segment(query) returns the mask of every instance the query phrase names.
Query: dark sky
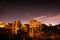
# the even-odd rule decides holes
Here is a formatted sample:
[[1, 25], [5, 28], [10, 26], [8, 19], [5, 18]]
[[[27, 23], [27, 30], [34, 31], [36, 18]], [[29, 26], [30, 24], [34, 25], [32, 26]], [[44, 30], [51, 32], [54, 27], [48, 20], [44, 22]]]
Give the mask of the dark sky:
[[23, 23], [27, 21], [32, 19], [33, 18], [42, 16], [46, 16], [53, 15], [53, 16], [59, 14], [60, 16], [60, 2], [58, 1], [30, 1], [32, 0], [29, 1], [25, 0], [21, 1], [17, 0], [1, 0], [0, 3], [0, 20], [2, 20], [4, 22], [13, 22], [13, 21], [18, 19], [19, 20], [23, 22]]

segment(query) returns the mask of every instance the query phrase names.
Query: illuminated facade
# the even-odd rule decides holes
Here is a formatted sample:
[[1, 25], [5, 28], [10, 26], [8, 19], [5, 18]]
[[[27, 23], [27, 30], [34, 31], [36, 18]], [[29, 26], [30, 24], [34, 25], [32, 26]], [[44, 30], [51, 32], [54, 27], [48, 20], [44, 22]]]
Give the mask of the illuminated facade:
[[32, 38], [38, 30], [39, 33], [40, 32], [42, 32], [42, 26], [41, 22], [39, 22], [36, 20], [31, 20], [30, 23], [30, 29], [29, 34]]
[[19, 20], [17, 20], [13, 23], [12, 24], [12, 34], [17, 34], [17, 30], [19, 30], [21, 26], [21, 24]]
[[1, 21], [0, 23], [0, 27], [3, 28], [4, 28], [5, 24], [4, 25]]
[[29, 24], [26, 24], [22, 25], [22, 27], [25, 32], [29, 32]]

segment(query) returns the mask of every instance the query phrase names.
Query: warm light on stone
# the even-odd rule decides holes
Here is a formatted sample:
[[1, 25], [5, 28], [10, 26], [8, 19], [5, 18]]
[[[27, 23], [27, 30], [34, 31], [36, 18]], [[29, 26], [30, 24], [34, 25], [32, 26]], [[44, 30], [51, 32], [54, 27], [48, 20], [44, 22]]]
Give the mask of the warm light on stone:
[[5, 25], [0, 25], [1, 28], [5, 27], [3, 26]]

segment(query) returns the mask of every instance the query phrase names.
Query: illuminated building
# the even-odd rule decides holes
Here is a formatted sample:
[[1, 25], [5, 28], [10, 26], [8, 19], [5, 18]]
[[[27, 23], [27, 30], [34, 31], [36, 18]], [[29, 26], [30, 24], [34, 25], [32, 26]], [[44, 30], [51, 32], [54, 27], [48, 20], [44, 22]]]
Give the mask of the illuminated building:
[[5, 25], [1, 22], [0, 23], [0, 27], [3, 28], [4, 28]]
[[23, 25], [22, 26], [23, 30], [26, 32], [30, 31], [29, 30], [29, 24], [25, 24]]
[[17, 20], [13, 23], [12, 24], [12, 34], [17, 34], [17, 30], [19, 30], [21, 26], [21, 22], [18, 20]]
[[[8, 34], [11, 34], [11, 31], [9, 31], [9, 26], [8, 23], [2, 23], [2, 22], [0, 22], [0, 34], [7, 34], [8, 33]], [[8, 29], [8, 30], [7, 30]], [[10, 33], [9, 33], [10, 32]]]
[[22, 24], [22, 29], [23, 29], [25, 33], [27, 33], [26, 37], [30, 36], [29, 35], [29, 24], [24, 24], [23, 26]]
[[9, 23], [5, 23], [5, 27], [3, 28], [8, 29], [9, 29]]
[[6, 31], [8, 34], [12, 34], [12, 23], [3, 23], [5, 24], [4, 29], [6, 29]]
[[[36, 32], [34, 31], [39, 31], [42, 32], [42, 26], [41, 22], [39, 22], [36, 20], [31, 20], [30, 23], [30, 29], [29, 34], [32, 38]], [[37, 30], [37, 29], [38, 29], [39, 30]]]
[[12, 23], [4, 23], [0, 22], [0, 28], [6, 29], [5, 30], [8, 34], [12, 34]]

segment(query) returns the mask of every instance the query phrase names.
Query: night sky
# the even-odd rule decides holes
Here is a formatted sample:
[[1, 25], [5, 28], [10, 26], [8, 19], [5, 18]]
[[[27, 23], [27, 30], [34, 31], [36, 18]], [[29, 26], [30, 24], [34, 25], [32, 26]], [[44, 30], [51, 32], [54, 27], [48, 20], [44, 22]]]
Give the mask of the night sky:
[[[59, 1], [32, 1], [30, 0], [29, 2], [28, 0], [19, 1], [19, 0], [2, 0], [0, 1], [0, 20], [4, 22], [12, 22], [16, 20], [20, 20], [22, 23], [27, 23], [29, 20], [34, 19], [34, 18], [38, 20], [39, 19], [42, 22], [41, 20], [43, 19], [45, 19], [43, 20], [44, 23], [47, 23], [47, 20], [49, 18], [49, 20], [53, 20], [53, 21], [50, 21], [54, 23], [55, 22], [55, 23], [60, 23], [60, 21], [59, 21], [60, 19], [59, 18], [60, 18], [60, 2]], [[42, 19], [41, 17], [43, 17]], [[55, 19], [57, 19], [56, 21]], [[53, 18], [53, 19], [50, 19]], [[49, 17], [47, 18], [47, 17]], [[39, 18], [38, 18], [39, 17]], [[46, 18], [47, 18], [47, 19]], [[54, 21], [54, 22], [53, 21]]]

